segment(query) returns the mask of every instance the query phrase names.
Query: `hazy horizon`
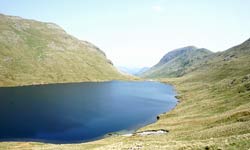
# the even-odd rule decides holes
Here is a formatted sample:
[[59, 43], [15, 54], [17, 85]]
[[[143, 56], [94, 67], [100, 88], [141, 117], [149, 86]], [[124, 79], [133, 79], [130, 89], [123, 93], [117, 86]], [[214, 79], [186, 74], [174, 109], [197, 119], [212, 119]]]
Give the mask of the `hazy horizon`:
[[51, 1], [34, 1], [28, 0], [20, 1], [14, 0], [12, 1], [0, 1], [0, 13], [8, 15], [13, 15], [45, 22], [52, 22], [57, 24], [66, 30], [70, 34], [82, 40], [88, 41], [94, 44], [103, 50], [116, 66], [120, 66], [136, 68], [138, 67], [151, 66], [158, 62], [162, 56], [171, 50], [182, 47], [192, 45], [202, 48], [206, 48], [214, 52], [225, 50], [235, 45], [242, 43], [250, 37], [250, 8], [250, 1], [239, 0], [225, 1], [227, 0], [215, 1], [210, 1], [206, 0], [202, 1], [192, 0], [187, 1], [159, 0], [154, 1], [150, 0], [126, 1], [115, 1], [111, 0], [103, 1], [93, 0], [81, 1], [63, 1], [59, 0]]

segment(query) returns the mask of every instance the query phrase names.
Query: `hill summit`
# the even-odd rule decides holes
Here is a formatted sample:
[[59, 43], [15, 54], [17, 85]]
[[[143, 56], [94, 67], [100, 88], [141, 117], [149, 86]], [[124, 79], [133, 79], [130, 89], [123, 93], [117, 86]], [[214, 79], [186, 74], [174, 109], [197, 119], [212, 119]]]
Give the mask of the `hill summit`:
[[188, 46], [186, 47], [180, 48], [173, 50], [169, 52], [165, 55], [162, 58], [158, 63], [147, 71], [140, 75], [140, 76], [149, 78], [166, 77], [176, 77], [184, 75], [190, 67], [191, 67], [200, 61], [209, 56], [212, 52], [206, 49], [202, 48], [198, 48], [194, 46]]
[[52, 83], [71, 82], [92, 81], [120, 79], [125, 77], [119, 73], [113, 65], [111, 61], [107, 59], [104, 52], [94, 45], [86, 41], [82, 41], [68, 34], [59, 26], [53, 23], [46, 23], [33, 20], [24, 19], [19, 17], [11, 16], [0, 14], [0, 86], [11, 86], [35, 84]]

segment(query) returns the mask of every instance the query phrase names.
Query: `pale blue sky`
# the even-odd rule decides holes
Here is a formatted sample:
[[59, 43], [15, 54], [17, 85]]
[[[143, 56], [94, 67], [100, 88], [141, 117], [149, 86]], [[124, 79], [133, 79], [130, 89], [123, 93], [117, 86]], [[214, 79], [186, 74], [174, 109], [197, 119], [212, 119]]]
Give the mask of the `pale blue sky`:
[[189, 45], [207, 48], [213, 51], [221, 51], [242, 42], [250, 37], [250, 0], [125, 0], [44, 0], [0, 0], [0, 13], [19, 16], [26, 18], [49, 22], [53, 22], [61, 26], [70, 34], [82, 40], [86, 40], [91, 42], [105, 51], [109, 59], [113, 61], [116, 66], [138, 67], [147, 66], [151, 66], [158, 62], [164, 54], [173, 49]]

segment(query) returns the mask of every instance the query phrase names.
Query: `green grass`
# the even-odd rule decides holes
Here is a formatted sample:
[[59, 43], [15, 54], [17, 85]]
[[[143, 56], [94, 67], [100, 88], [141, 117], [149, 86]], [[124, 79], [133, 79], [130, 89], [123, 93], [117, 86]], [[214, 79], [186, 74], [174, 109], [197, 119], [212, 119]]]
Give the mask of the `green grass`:
[[67, 34], [64, 30], [57, 26], [49, 23], [44, 23], [36, 21], [23, 19], [14, 18], [10, 16], [0, 15], [0, 86], [14, 86], [36, 84], [58, 83], [69, 82], [98, 81], [110, 80], [115, 79], [120, 80], [132, 78], [119, 73], [114, 66], [110, 64], [104, 53], [99, 50], [98, 48], [91, 44], [77, 39], [72, 36]]
[[198, 64], [208, 58], [212, 53], [212, 52], [206, 49], [198, 49], [194, 47], [190, 46], [171, 51], [164, 56], [160, 61], [160, 62], [145, 72], [140, 75], [141, 76], [145, 78], [159, 78], [166, 77], [178, 77], [182, 76], [187, 73], [187, 71], [195, 65]]
[[[160, 120], [155, 123], [138, 130], [141, 131], [163, 129], [169, 130], [169, 133], [162, 135], [140, 136], [124, 137], [119, 135], [88, 143], [59, 145], [38, 143], [12, 142], [0, 143], [0, 147], [4, 148], [17, 149], [66, 149], [128, 149], [132, 148], [136, 149], [207, 149], [205, 148], [214, 149], [246, 149], [250, 148], [250, 109], [249, 92], [234, 95], [232, 92], [237, 91], [237, 89], [241, 84], [237, 85], [229, 90], [216, 87], [220, 84], [208, 83], [204, 81], [195, 81], [195, 76], [197, 75], [191, 75], [187, 77], [176, 79], [163, 79], [162, 82], [171, 83], [175, 85], [179, 94], [181, 102], [178, 105], [174, 110], [168, 113], [160, 115]], [[220, 85], [227, 86], [227, 82], [221, 81]], [[194, 80], [195, 82], [189, 82], [190, 79]]]
[[62, 144], [60, 145], [28, 142], [4, 142], [0, 143], [0, 149], [60, 149], [64, 150], [83, 149], [99, 149], [103, 150], [110, 149], [143, 149], [147, 150], [156, 149], [176, 149], [180, 150], [193, 149], [212, 149], [217, 150], [219, 149], [246, 150], [250, 148], [250, 89], [249, 91], [250, 76], [249, 65], [250, 67], [249, 51], [239, 53], [237, 49], [237, 56], [229, 61], [224, 61], [224, 57], [226, 57], [230, 51], [220, 54], [198, 68], [194, 71], [180, 78], [173, 78], [169, 79], [165, 78], [159, 79], [161, 82], [170, 83], [174, 85], [177, 91], [180, 102], [175, 109], [167, 113], [160, 115], [160, 119], [155, 123], [144, 127], [138, 130], [140, 131], [164, 129], [170, 131], [162, 135], [155, 135], [141, 136], [137, 135], [126, 137], [120, 135], [116, 135], [106, 138], [88, 143], [74, 144]]
[[[160, 115], [160, 119], [155, 123], [144, 127], [138, 130], [140, 131], [164, 129], [170, 131], [162, 135], [154, 135], [142, 136], [136, 135], [128, 137], [117, 135], [112, 136], [104, 139], [86, 143], [74, 144], [50, 144], [35, 142], [0, 142], [0, 149], [26, 150], [29, 149], [38, 150], [42, 149], [51, 150], [57, 149], [64, 150], [87, 149], [98, 149], [102, 150], [113, 149], [122, 149], [120, 150], [133, 149], [157, 150], [174, 149], [182, 150], [191, 149], [199, 149], [204, 150], [209, 149], [220, 150], [218, 149], [241, 150], [245, 150], [250, 149], [250, 61], [250, 39], [244, 43], [225, 52], [214, 54], [209, 60], [199, 64], [188, 73], [182, 77], [169, 79], [165, 78], [158, 79], [159, 81], [172, 84], [174, 85], [177, 91], [180, 102], [175, 109], [167, 113]], [[61, 72], [57, 75], [49, 74], [53, 80], [59, 80], [57, 77], [65, 70], [58, 68]], [[79, 75], [72, 71], [71, 77], [78, 81]], [[66, 56], [58, 52], [57, 57], [63, 58]], [[96, 74], [94, 72], [85, 73], [91, 76]], [[93, 55], [91, 59], [95, 59], [101, 56]], [[63, 74], [62, 76], [67, 81], [67, 76]], [[81, 58], [76, 56], [73, 60], [77, 60]], [[66, 54], [71, 56], [71, 51]], [[85, 66], [92, 66], [86, 63]], [[27, 74], [22, 75], [27, 78]], [[34, 78], [31, 74], [29, 78]], [[68, 62], [72, 61], [65, 58]], [[72, 66], [78, 69], [78, 66]], [[1, 81], [6, 83], [6, 80]]]

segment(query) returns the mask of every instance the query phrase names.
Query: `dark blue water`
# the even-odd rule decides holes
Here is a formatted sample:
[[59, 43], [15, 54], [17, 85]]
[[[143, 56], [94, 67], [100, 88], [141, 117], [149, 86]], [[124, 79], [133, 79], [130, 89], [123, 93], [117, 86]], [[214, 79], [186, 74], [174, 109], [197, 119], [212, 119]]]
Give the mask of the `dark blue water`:
[[83, 83], [61, 84], [35, 86], [0, 88], [0, 141], [40, 141], [54, 143], [72, 143], [93, 140], [101, 137], [108, 133], [124, 130], [133, 130], [156, 121], [157, 115], [170, 110], [175, 107], [177, 102], [175, 98], [175, 93], [172, 86], [156, 82], [127, 82], [111, 81], [113, 82], [93, 83]]

